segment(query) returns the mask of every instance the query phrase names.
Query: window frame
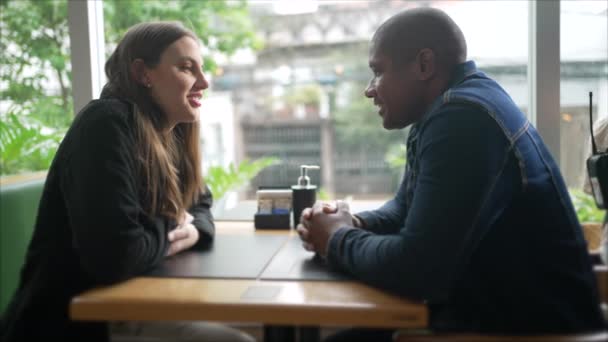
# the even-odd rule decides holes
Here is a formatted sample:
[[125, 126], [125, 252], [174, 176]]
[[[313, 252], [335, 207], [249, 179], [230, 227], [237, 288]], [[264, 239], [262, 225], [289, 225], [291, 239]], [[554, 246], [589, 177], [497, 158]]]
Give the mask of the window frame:
[[539, 132], [557, 164], [561, 167], [560, 144], [560, 59], [560, 1], [534, 1], [529, 1], [529, 47], [528, 62], [529, 108], [529, 119]]
[[98, 98], [106, 81], [104, 69], [105, 63], [105, 45], [104, 30], [103, 1], [91, 0], [84, 1], [67, 1], [68, 19], [68, 26], [71, 50], [72, 80], [72, 92], [74, 108], [74, 114], [78, 113], [91, 99]]

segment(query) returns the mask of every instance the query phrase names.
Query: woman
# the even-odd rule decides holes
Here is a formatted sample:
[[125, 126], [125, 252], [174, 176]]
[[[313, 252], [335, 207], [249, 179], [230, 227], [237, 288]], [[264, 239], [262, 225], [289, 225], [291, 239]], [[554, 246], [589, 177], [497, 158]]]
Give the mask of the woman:
[[[213, 240], [214, 228], [210, 208], [212, 200], [209, 190], [202, 184], [198, 120], [202, 93], [209, 85], [203, 73], [199, 41], [195, 35], [177, 23], [157, 22], [136, 25], [127, 32], [105, 65], [108, 81], [99, 100], [91, 101], [76, 117], [59, 148], [47, 176], [33, 236], [29, 246], [18, 289], [4, 316], [3, 341], [22, 341], [56, 337], [60, 340], [88, 341], [108, 339], [108, 327], [102, 323], [71, 322], [68, 318], [68, 304], [73, 295], [95, 286], [115, 283], [143, 273], [159, 264], [164, 258]], [[201, 323], [139, 323], [135, 328], [130, 324], [112, 325], [124, 336], [149, 333], [175, 340], [182, 334], [205, 336], [212, 335], [209, 339], [248, 340], [247, 336], [225, 327]]]

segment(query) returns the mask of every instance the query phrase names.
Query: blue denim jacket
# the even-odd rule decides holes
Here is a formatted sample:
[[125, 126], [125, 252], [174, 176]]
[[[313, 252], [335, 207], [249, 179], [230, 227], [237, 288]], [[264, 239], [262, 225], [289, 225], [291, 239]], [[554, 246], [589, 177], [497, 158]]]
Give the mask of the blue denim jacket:
[[431, 327], [438, 330], [518, 333], [533, 332], [572, 332], [600, 330], [603, 326], [595, 280], [583, 235], [560, 171], [536, 130], [507, 94], [498, 84], [476, 69], [473, 61], [459, 65], [448, 90], [436, 99], [422, 119], [412, 126], [408, 137], [406, 174], [396, 196], [379, 209], [357, 214], [366, 223], [366, 230], [343, 226], [330, 238], [327, 262], [370, 284], [410, 298], [425, 300], [429, 306]]

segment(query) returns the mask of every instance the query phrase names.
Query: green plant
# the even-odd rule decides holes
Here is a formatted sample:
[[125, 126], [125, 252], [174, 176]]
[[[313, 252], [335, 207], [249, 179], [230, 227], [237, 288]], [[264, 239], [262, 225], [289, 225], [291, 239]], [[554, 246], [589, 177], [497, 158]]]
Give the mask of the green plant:
[[322, 201], [328, 201], [331, 199], [329, 195], [329, 194], [325, 188], [321, 187], [320, 189], [319, 187], [316, 197], [316, 199]]
[[0, 123], [0, 174], [4, 175], [11, 174], [23, 171], [33, 171], [46, 169], [50, 166], [58, 146], [65, 133], [61, 130], [57, 130], [44, 127], [41, 123], [34, 119], [26, 116], [18, 116], [14, 114], [7, 114]]
[[605, 212], [597, 207], [593, 198], [593, 197], [585, 193], [581, 190], [577, 189], [569, 189], [570, 195], [574, 205], [579, 222], [602, 222], [604, 218]]
[[181, 22], [198, 36], [208, 52], [204, 55], [205, 71], [214, 71], [216, 67], [214, 56], [221, 55], [230, 55], [239, 49], [244, 48], [261, 49], [263, 44], [261, 38], [256, 35], [254, 25], [250, 18], [248, 4], [245, 0], [232, 1], [218, 0], [209, 1], [191, 0], [145, 0], [104, 0], [104, 17], [106, 17], [105, 36], [108, 43], [116, 43], [124, 34], [129, 27], [138, 23], [149, 21], [171, 21], [176, 20]]
[[[0, 114], [3, 137], [0, 164], [1, 174], [8, 174], [28, 170], [42, 170], [49, 167], [59, 140], [72, 121], [74, 114], [72, 95], [69, 35], [67, 16], [67, 0], [0, 0], [0, 95], [5, 109]], [[206, 71], [213, 71], [214, 65], [213, 56], [230, 55], [241, 48], [262, 48], [262, 41], [255, 33], [246, 1], [152, 0], [103, 0], [106, 44], [108, 55], [127, 28], [137, 23], [156, 20], [178, 20], [198, 35], [206, 50], [204, 57]]]
[[314, 85], [307, 85], [294, 88], [289, 91], [285, 96], [285, 100], [287, 104], [294, 105], [300, 104], [309, 105], [319, 105], [321, 100], [321, 94], [322, 92], [320, 86], [312, 84]]
[[406, 154], [407, 148], [405, 144], [392, 144], [385, 155], [385, 161], [389, 164], [389, 168], [401, 172], [407, 161], [406, 158]]
[[221, 199], [228, 191], [235, 189], [246, 184], [265, 168], [278, 163], [280, 161], [276, 158], [270, 157], [266, 157], [252, 161], [244, 160], [237, 166], [231, 163], [227, 168], [219, 166], [212, 166], [209, 168], [205, 177], [205, 181], [214, 196], [217, 200]]
[[332, 113], [335, 124], [336, 143], [340, 150], [359, 151], [360, 149], [374, 153], [385, 153], [391, 145], [403, 143], [407, 130], [387, 130], [382, 127], [382, 118], [377, 114], [378, 108], [374, 106], [373, 101], [363, 96], [362, 97], [362, 89], [366, 88], [364, 84], [354, 86], [352, 91], [348, 93], [346, 105], [342, 107], [337, 107], [335, 113]]

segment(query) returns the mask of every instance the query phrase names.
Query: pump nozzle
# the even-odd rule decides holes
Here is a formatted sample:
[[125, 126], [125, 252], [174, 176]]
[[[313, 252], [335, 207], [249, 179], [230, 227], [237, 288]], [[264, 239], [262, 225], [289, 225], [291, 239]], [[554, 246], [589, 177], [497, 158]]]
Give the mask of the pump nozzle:
[[301, 186], [309, 186], [310, 184], [310, 179], [307, 174], [307, 170], [310, 169], [319, 169], [321, 168], [317, 165], [301, 165], [301, 174], [299, 178], [298, 179], [298, 185]]

